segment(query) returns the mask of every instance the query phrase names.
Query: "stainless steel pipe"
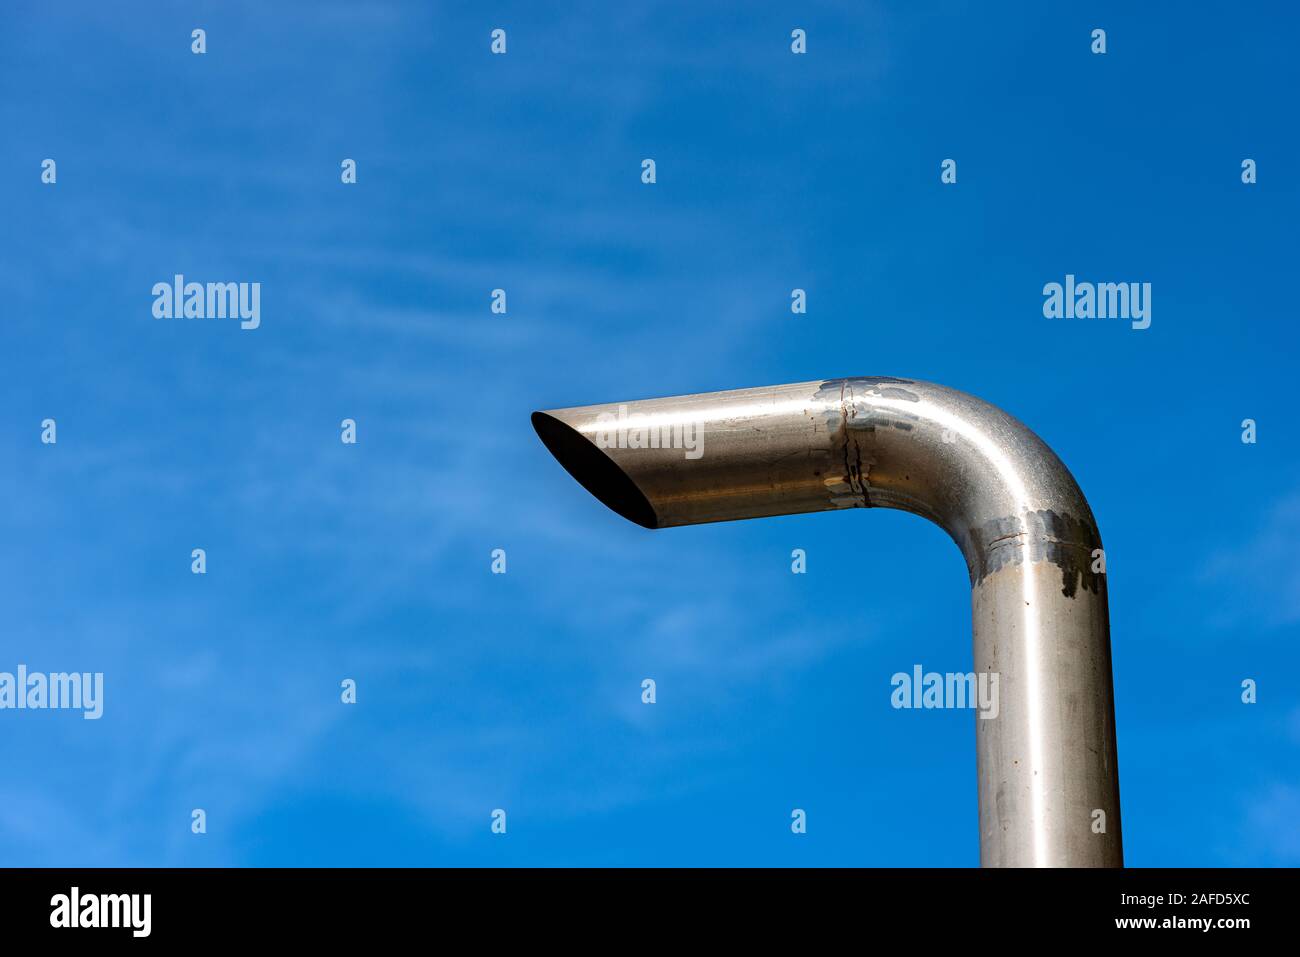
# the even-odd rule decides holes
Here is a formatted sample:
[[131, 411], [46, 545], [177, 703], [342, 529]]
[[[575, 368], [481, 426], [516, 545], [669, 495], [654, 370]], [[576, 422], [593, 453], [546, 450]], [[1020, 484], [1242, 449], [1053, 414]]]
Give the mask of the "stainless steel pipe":
[[944, 527], [965, 555], [972, 588], [975, 671], [999, 675], [999, 714], [976, 722], [981, 863], [985, 866], [1123, 866], [1106, 583], [1100, 538], [1090, 508], [1070, 473], [1054, 453], [1022, 423], [978, 398], [941, 386], [899, 378], [861, 377], [538, 412], [531, 418], [541, 440], [567, 471], [606, 506], [644, 527], [654, 528], [856, 507], [890, 507], [916, 513]]

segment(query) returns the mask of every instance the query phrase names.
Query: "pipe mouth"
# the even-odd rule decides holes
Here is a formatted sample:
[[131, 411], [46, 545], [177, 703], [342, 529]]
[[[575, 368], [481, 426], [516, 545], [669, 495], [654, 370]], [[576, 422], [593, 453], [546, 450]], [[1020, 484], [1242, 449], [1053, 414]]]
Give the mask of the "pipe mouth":
[[541, 441], [569, 475], [604, 505], [624, 518], [648, 529], [660, 528], [654, 508], [637, 485], [613, 459], [583, 434], [546, 412], [533, 412], [531, 422]]

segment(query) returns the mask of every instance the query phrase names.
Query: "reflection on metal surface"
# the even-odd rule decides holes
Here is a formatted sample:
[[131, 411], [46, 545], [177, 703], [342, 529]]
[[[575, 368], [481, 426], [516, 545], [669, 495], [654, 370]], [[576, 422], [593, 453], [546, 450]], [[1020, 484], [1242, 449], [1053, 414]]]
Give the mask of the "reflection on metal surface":
[[[647, 529], [846, 508], [889, 507], [917, 513], [945, 528], [965, 556], [972, 587], [975, 670], [1001, 677], [1001, 709], [997, 720], [977, 721], [981, 862], [987, 866], [1121, 866], [1122, 858], [1105, 575], [1094, 570], [1101, 543], [1089, 506], [1069, 472], [1053, 452], [1018, 420], [972, 396], [933, 384], [888, 377], [860, 377], [533, 413], [533, 424], [545, 445], [572, 476], [610, 508]], [[683, 449], [683, 435], [697, 447]]]

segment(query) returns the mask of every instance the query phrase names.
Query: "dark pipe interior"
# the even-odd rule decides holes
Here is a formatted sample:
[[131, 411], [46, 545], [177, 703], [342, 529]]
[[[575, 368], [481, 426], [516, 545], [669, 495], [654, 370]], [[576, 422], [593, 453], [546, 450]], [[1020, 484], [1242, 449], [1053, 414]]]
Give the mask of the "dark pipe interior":
[[652, 506], [637, 486], [601, 448], [577, 431], [555, 418], [542, 412], [533, 412], [531, 421], [541, 441], [568, 473], [584, 488], [606, 506], [626, 519], [651, 530], [658, 527], [657, 517]]

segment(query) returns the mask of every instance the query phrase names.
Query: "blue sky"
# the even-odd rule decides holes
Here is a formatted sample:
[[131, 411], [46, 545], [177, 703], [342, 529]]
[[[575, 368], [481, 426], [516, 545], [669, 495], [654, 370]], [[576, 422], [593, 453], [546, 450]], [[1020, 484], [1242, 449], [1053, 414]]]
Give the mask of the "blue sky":
[[[551, 461], [528, 425], [534, 409], [853, 375], [891, 375], [942, 382], [1007, 408], [1055, 447], [1089, 496], [1107, 547], [1126, 861], [1134, 865], [1300, 864], [1300, 429], [1296, 421], [1296, 13], [1282, 5], [1173, 12], [1114, 4], [627, 5], [262, 3], [25, 5], [0, 30], [0, 276], [8, 304], [0, 333], [0, 447], [3, 451], [0, 670], [103, 671], [105, 715], [0, 710], [0, 863], [13, 865], [684, 864], [974, 865], [978, 860], [973, 723], [970, 711], [894, 711], [888, 702], [895, 671], [971, 669], [969, 597], [963, 559], [941, 531], [918, 518], [882, 510], [648, 532], [601, 508]], [[1152, 326], [1044, 319], [1041, 287], [1065, 277], [1152, 283]], [[151, 286], [173, 277], [262, 283], [261, 325], [153, 319]], [[507, 549], [508, 574], [489, 574], [491, 549]], [[508, 54], [488, 53], [494, 27], [508, 30]], [[793, 287], [808, 290], [807, 315], [789, 313]], [[792, 28], [808, 30], [808, 54], [790, 54]], [[489, 833], [492, 809], [507, 809], [507, 835]], [[640, 704], [642, 678], [657, 680], [658, 704]], [[1093, 28], [1107, 29], [1107, 55], [1089, 53]], [[808, 574], [789, 573], [794, 547], [808, 551]], [[58, 420], [57, 446], [39, 442], [44, 418]], [[496, 287], [508, 290], [508, 315], [488, 311]], [[190, 574], [194, 547], [207, 549], [208, 574]], [[940, 184], [942, 159], [957, 159], [958, 183]], [[357, 680], [357, 704], [339, 702], [341, 679]], [[1242, 679], [1258, 681], [1258, 704], [1240, 703]], [[345, 417], [359, 423], [356, 446], [338, 440]], [[808, 811], [808, 834], [790, 833], [794, 807]], [[356, 185], [339, 182], [344, 157], [358, 161]], [[207, 54], [189, 52], [193, 28], [207, 30]], [[57, 184], [40, 183], [42, 159], [57, 160]], [[207, 834], [191, 834], [191, 809], [207, 811]], [[1258, 443], [1241, 443], [1242, 419], [1258, 421]], [[1258, 184], [1240, 182], [1245, 157], [1258, 161]], [[657, 184], [639, 182], [645, 157], [657, 160]]]

